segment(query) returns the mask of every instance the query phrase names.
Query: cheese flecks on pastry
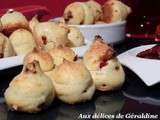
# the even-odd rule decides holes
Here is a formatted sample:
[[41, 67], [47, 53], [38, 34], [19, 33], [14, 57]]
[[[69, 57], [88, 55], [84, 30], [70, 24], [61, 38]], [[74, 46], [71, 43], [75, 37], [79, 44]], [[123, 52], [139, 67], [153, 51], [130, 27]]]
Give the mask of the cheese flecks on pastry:
[[14, 50], [15, 50], [16, 54], [19, 55], [25, 55], [33, 50], [36, 46], [36, 44], [32, 34], [30, 34], [32, 33], [24, 29], [19, 29], [15, 31], [10, 35], [9, 40], [10, 40]]
[[98, 21], [102, 20], [103, 14], [102, 10], [102, 6], [97, 2], [94, 0], [90, 0], [85, 3], [91, 8], [89, 9], [91, 9], [94, 16], [94, 23]]
[[78, 62], [72, 62], [65, 60], [64, 61], [64, 62], [55, 68], [55, 69], [52, 75], [50, 76], [55, 87], [56, 93], [58, 97], [58, 98], [64, 102], [71, 104], [77, 103], [79, 102], [83, 102], [91, 99], [94, 93], [95, 89], [95, 87], [93, 83], [92, 78], [89, 72], [85, 66], [84, 66], [82, 62], [76, 61]]
[[56, 47], [61, 45], [64, 46], [68, 43], [68, 37], [67, 37], [69, 30], [64, 27], [52, 22], [42, 22], [36, 25], [33, 33], [36, 38], [37, 45], [40, 47], [46, 49], [44, 50], [49, 50]]
[[4, 95], [7, 104], [11, 110], [25, 112], [33, 113], [38, 112], [45, 108], [51, 104], [55, 96], [54, 89], [51, 79], [44, 74], [40, 68], [40, 67], [37, 61], [32, 61], [34, 62], [25, 65], [22, 72], [13, 79], [6, 90]]
[[117, 59], [114, 52], [113, 48], [110, 47], [107, 43], [103, 42], [103, 40], [100, 36], [96, 36], [95, 40], [91, 46], [86, 52], [83, 59], [84, 63], [90, 72], [91, 74], [96, 87], [96, 89], [100, 90], [101, 91], [107, 91], [117, 89], [123, 85], [125, 78], [125, 74], [121, 65]]
[[123, 85], [125, 78], [124, 70], [123, 69], [121, 65], [117, 59], [112, 59], [107, 61], [107, 65], [101, 69], [96, 71], [92, 71], [92, 70], [90, 71], [92, 76], [97, 89], [101, 91], [106, 91], [118, 89]]
[[1, 58], [5, 57], [3, 58], [8, 57], [16, 55], [15, 54], [15, 53], [9, 39], [7, 38], [9, 37], [7, 37], [1, 33], [0, 34], [0, 58]]
[[36, 48], [34, 48], [33, 51], [27, 54], [24, 59], [24, 64], [32, 63], [32, 62], [36, 60], [37, 61], [38, 61], [43, 72], [51, 71], [54, 67], [54, 63], [52, 58], [50, 54], [47, 52], [43, 50]]
[[64, 13], [64, 15], [63, 16], [66, 23], [71, 24], [79, 24], [77, 25], [82, 24], [83, 24], [85, 15], [83, 7], [81, 6], [81, 2], [75, 2], [70, 4], [65, 8]]
[[4, 14], [1, 18], [2, 25], [3, 29], [3, 32], [8, 35], [9, 34], [10, 34], [14, 31], [20, 28], [23, 28], [28, 30], [29, 28], [29, 24], [25, 16], [21, 13], [17, 11], [11, 10], [10, 10]]
[[103, 9], [103, 19], [106, 23], [110, 23], [114, 22], [121, 21], [125, 20], [127, 17], [131, 12], [131, 8], [120, 1], [118, 0], [109, 0], [104, 4]]
[[92, 24], [94, 21], [94, 15], [92, 11], [91, 7], [89, 7], [86, 3], [82, 2], [74, 2], [70, 4], [65, 8], [63, 17], [64, 17], [65, 22], [68, 24], [73, 24], [77, 25], [84, 24]]
[[93, 13], [91, 8], [85, 3], [81, 3], [81, 5], [84, 11], [84, 19], [83, 24], [93, 24], [94, 20], [94, 13]]

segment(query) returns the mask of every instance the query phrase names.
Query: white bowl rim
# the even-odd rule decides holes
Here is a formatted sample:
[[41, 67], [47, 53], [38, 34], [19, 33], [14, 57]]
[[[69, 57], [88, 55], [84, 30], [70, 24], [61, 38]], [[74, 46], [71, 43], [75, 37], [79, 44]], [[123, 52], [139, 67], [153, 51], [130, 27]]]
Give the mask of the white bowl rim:
[[[108, 23], [100, 24], [95, 24], [89, 25], [91, 24], [85, 25], [70, 25], [68, 26], [73, 26], [81, 28], [89, 28], [87, 27], [91, 28], [102, 27], [111, 27], [116, 26], [125, 25], [126, 24], [126, 20], [122, 20], [124, 21], [119, 21], [111, 23], [106, 24]], [[50, 20], [52, 21], [57, 21], [62, 17], [57, 17], [52, 19]]]

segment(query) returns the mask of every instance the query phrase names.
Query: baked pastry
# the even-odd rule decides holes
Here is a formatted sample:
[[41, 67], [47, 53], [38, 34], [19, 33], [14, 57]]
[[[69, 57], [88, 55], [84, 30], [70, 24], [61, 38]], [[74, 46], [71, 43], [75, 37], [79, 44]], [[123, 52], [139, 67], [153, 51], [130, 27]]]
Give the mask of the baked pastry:
[[94, 16], [94, 23], [98, 21], [102, 20], [103, 16], [102, 6], [100, 4], [94, 0], [90, 0], [85, 3], [91, 8], [89, 9], [91, 9]]
[[81, 5], [84, 11], [84, 19], [83, 24], [93, 24], [94, 22], [94, 14], [91, 8], [85, 3], [81, 3]]
[[33, 34], [33, 32], [35, 27], [39, 22], [37, 18], [39, 16], [35, 15], [29, 22], [29, 27]]
[[36, 46], [36, 44], [32, 34], [30, 32], [25, 29], [21, 29], [23, 28], [19, 29], [15, 31], [10, 35], [9, 40], [10, 40], [14, 50], [15, 51], [17, 55], [25, 55], [33, 50]]
[[63, 16], [66, 23], [69, 24], [75, 24], [76, 25], [83, 24], [84, 19], [85, 15], [83, 7], [81, 6], [81, 2], [75, 2], [70, 4], [65, 8]]
[[92, 24], [94, 21], [94, 17], [93, 13], [91, 9], [86, 3], [82, 2], [74, 2], [70, 4], [65, 8], [63, 17], [64, 17], [65, 22], [68, 24], [73, 24], [77, 25], [84, 24]]
[[61, 45], [65, 46], [68, 42], [67, 33], [68, 35], [69, 30], [64, 27], [57, 24], [53, 22], [42, 22], [38, 24], [35, 26], [34, 33], [35, 38], [36, 36], [36, 41], [39, 47], [46, 49], [44, 50], [49, 50], [58, 46]]
[[83, 102], [91, 99], [94, 93], [95, 89], [95, 87], [93, 83], [92, 78], [89, 72], [85, 66], [84, 66], [82, 62], [78, 61], [76, 62], [72, 62], [65, 60], [64, 61], [64, 62], [55, 68], [55, 69], [52, 75], [50, 75], [50, 76], [55, 87], [56, 93], [58, 98], [64, 102], [71, 104], [74, 104], [79, 102]]
[[5, 97], [6, 102], [10, 109], [13, 110], [17, 111], [33, 113], [38, 112], [47, 107], [51, 104], [55, 96], [54, 89], [51, 79], [44, 74], [40, 68], [39, 63], [36, 61], [32, 61], [34, 62], [25, 65], [21, 73], [14, 78], [9, 85], [9, 86], [6, 90], [4, 95]]
[[63, 63], [64, 58], [65, 59], [69, 61], [73, 61], [77, 59], [77, 57], [73, 50], [71, 48], [63, 46], [60, 46], [56, 48], [50, 50], [49, 53], [52, 57], [54, 61], [55, 66], [56, 65], [61, 65], [59, 64]]
[[38, 61], [43, 72], [51, 71], [54, 67], [54, 63], [52, 58], [51, 55], [47, 52], [43, 50], [36, 48], [34, 48], [34, 50], [26, 55], [24, 59], [24, 64], [27, 64], [32, 62], [36, 60], [37, 61]]
[[0, 58], [12, 56], [16, 55], [15, 54], [15, 53], [11, 44], [8, 38], [9, 37], [7, 37], [1, 33], [0, 34]]
[[1, 20], [3, 28], [3, 32], [8, 35], [9, 35], [14, 31], [20, 28], [28, 29], [29, 31], [29, 25], [27, 20], [25, 16], [21, 13], [17, 11], [15, 11], [12, 9], [11, 9], [5, 13], [1, 18]]
[[131, 8], [120, 1], [118, 0], [107, 0], [104, 5], [103, 8], [103, 19], [106, 23], [110, 23], [114, 22], [121, 21], [125, 20], [127, 16], [131, 13]]
[[107, 91], [116, 89], [120, 87], [121, 87], [124, 82], [125, 78], [125, 74], [121, 65], [115, 56], [113, 48], [112, 48], [104, 42], [103, 43], [103, 39], [99, 36], [96, 36], [95, 40], [91, 46], [89, 50], [87, 50], [83, 58], [84, 62], [84, 63], [90, 72], [92, 76], [92, 77], [97, 89], [101, 91]]
[[78, 47], [84, 45], [84, 38], [82, 34], [78, 28], [76, 27], [69, 27], [68, 40], [69, 38], [69, 46], [72, 47]]

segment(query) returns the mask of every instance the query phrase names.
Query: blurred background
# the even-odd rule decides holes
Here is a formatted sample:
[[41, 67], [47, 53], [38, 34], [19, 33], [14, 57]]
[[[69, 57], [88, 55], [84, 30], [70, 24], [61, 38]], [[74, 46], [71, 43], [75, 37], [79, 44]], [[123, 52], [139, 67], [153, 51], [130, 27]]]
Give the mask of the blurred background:
[[[128, 18], [127, 29], [127, 33], [138, 34], [151, 34], [155, 33], [156, 29], [156, 27], [160, 22], [160, 0], [121, 0], [132, 8], [132, 13]], [[29, 19], [36, 13], [41, 14], [39, 15], [43, 16], [47, 14], [43, 19], [50, 19], [55, 17], [62, 16], [64, 8], [70, 3], [77, 0], [5, 0], [1, 0], [0, 9], [0, 15], [4, 13], [7, 9], [12, 8], [16, 8], [24, 13]], [[107, 0], [95, 0], [102, 4], [105, 4], [103, 3]], [[78, 0], [79, 1], [87, 1], [85, 0]]]

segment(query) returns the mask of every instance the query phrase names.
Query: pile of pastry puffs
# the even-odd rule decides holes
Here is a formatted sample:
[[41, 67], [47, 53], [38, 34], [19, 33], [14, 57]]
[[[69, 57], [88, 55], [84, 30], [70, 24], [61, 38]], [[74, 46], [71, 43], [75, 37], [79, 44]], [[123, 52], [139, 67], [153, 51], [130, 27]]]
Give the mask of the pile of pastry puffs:
[[122, 21], [126, 19], [127, 17], [131, 12], [131, 8], [122, 2], [118, 0], [108, 0], [103, 4], [105, 5], [100, 5], [99, 3], [94, 0], [90, 0], [86, 2], [74, 2], [70, 4], [65, 8], [62, 21], [63, 21], [68, 24], [78, 25], [87, 24], [98, 24], [107, 23], [111, 23], [119, 21]]
[[32, 52], [30, 52], [25, 56], [24, 60], [24, 64], [22, 72], [15, 77], [11, 82], [6, 90], [4, 94], [5, 98], [7, 104], [11, 110], [33, 113], [38, 112], [48, 107], [53, 102], [55, 97], [64, 102], [70, 104], [75, 104], [80, 102], [84, 102], [92, 99], [93, 96], [96, 89], [100, 91], [108, 91], [115, 90], [119, 88], [123, 85], [125, 78], [125, 74], [121, 65], [115, 56], [115, 52], [112, 47], [107, 44], [103, 40], [100, 36], [96, 36], [94, 41], [90, 47], [86, 52], [81, 60], [74, 52], [71, 48], [64, 46], [59, 46], [48, 51], [37, 48], [34, 48]]
[[7, 11], [0, 19], [0, 58], [1, 58], [18, 55], [25, 55], [30, 52], [36, 47], [49, 51], [51, 49], [61, 45], [63, 46], [74, 47], [78, 47], [84, 45], [84, 38], [82, 34], [78, 28], [74, 27], [70, 27], [64, 24], [60, 23], [48, 22], [50, 21], [43, 22], [39, 22], [37, 18], [37, 16], [33, 17], [32, 20], [28, 21], [25, 16], [21, 13], [17, 11], [15, 11], [11, 9], [12, 10]]
[[0, 35], [0, 50], [2, 57], [17, 55], [25, 55], [24, 60], [23, 68], [21, 72], [16, 76], [13, 79], [10, 83], [4, 94], [5, 99], [6, 103], [10, 109], [16, 111], [32, 113], [36, 113], [41, 111], [45, 109], [53, 103], [55, 98], [57, 98], [62, 101], [69, 104], [74, 104], [91, 100], [96, 90], [103, 91], [109, 91], [119, 89], [123, 84], [125, 80], [125, 74], [123, 69], [121, 65], [116, 57], [114, 49], [103, 40], [99, 35], [95, 36], [92, 44], [89, 49], [85, 53], [83, 58], [79, 58], [75, 53], [70, 47], [80, 46], [84, 44], [84, 39], [81, 33], [77, 28], [73, 27], [69, 27], [66, 25], [61, 23], [47, 22], [39, 22], [36, 17], [36, 16], [32, 18], [32, 20], [28, 22], [23, 14], [13, 10], [11, 10], [1, 17], [1, 29], [2, 33]]

